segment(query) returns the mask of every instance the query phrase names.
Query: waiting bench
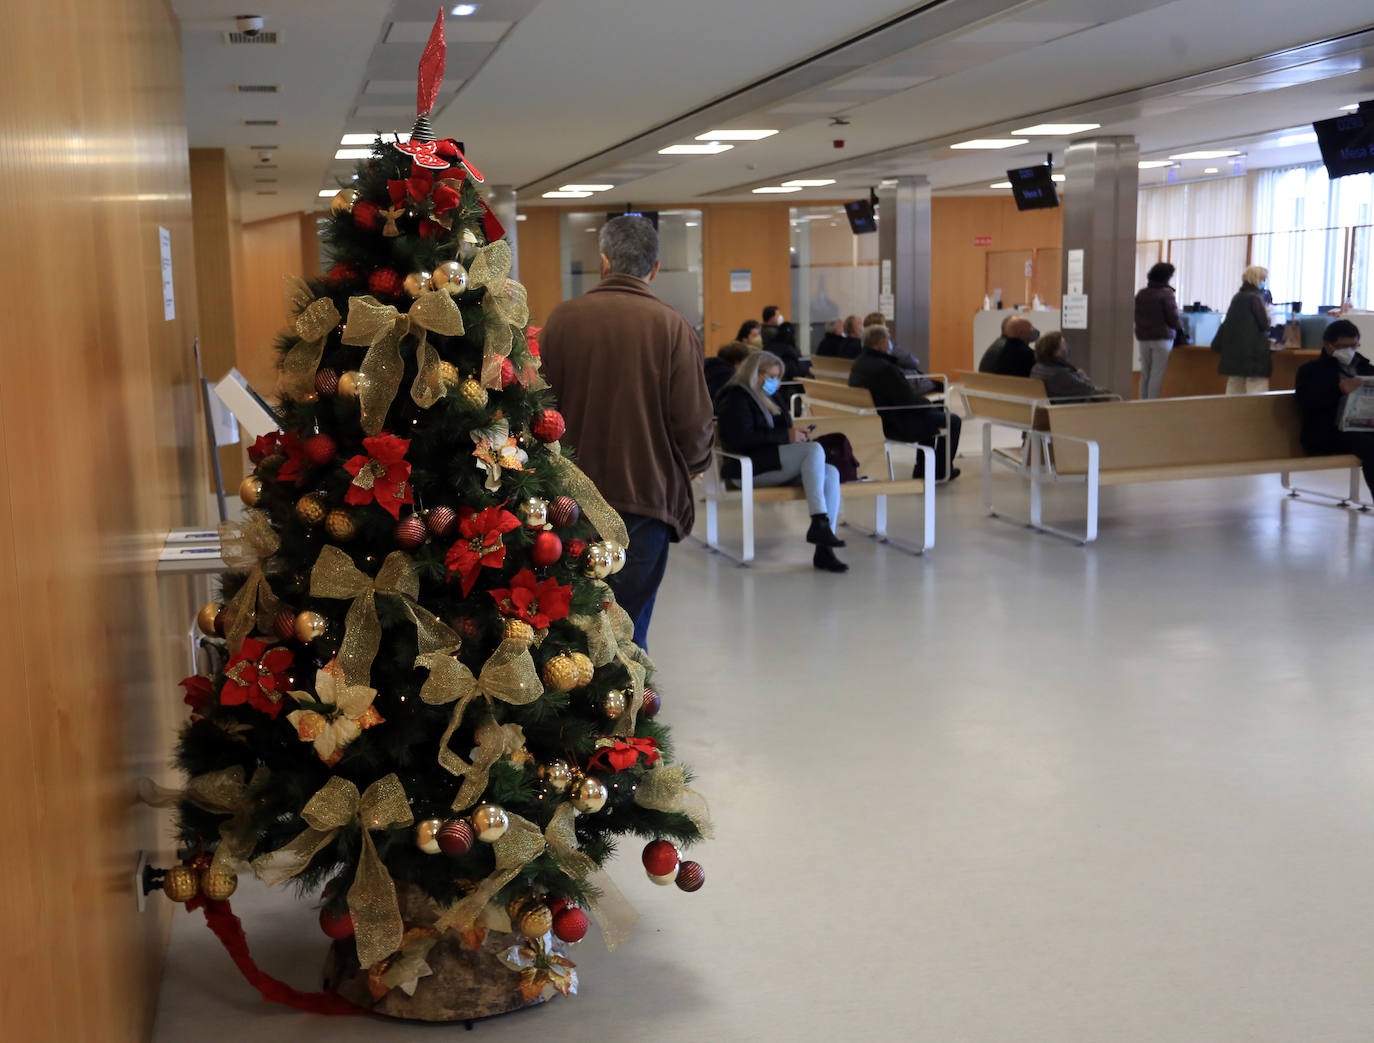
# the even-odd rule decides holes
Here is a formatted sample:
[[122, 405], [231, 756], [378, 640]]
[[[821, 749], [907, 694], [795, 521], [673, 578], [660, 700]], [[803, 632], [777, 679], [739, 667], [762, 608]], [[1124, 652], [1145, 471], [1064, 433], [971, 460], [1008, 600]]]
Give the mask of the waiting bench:
[[[879, 407], [874, 404], [871, 393], [867, 388], [838, 384], [825, 379], [801, 378], [803, 393], [792, 397], [792, 410], [794, 417], [840, 416], [845, 414], [880, 415], [886, 411], [907, 411], [917, 409], [939, 410], [944, 416], [939, 433], [945, 436], [945, 477], [940, 484], [948, 483], [952, 465], [952, 447], [947, 436], [949, 431], [948, 406], [942, 401], [929, 401], [925, 406], [903, 406]], [[917, 443], [895, 442], [891, 444], [915, 447]], [[937, 378], [947, 381], [943, 374], [936, 374]]]
[[[1299, 437], [1301, 416], [1294, 392], [1238, 396], [1217, 396], [1036, 406], [1029, 423], [990, 419], [989, 424], [1016, 428], [1025, 434], [1029, 457], [1023, 472], [1029, 483], [1029, 519], [1016, 519], [1036, 529], [1087, 544], [1098, 537], [1098, 488], [1109, 485], [1278, 473], [1291, 496], [1307, 493], [1366, 510], [1372, 505], [1361, 501], [1359, 459], [1351, 455], [1309, 456], [1302, 449]], [[1085, 484], [1087, 492], [1084, 533], [1078, 535], [1043, 523], [1042, 495], [1045, 485], [1065, 482]], [[1292, 473], [1350, 468], [1349, 496], [1341, 497], [1291, 485]], [[991, 499], [990, 473], [997, 459], [984, 437], [984, 503], [991, 515], [1000, 516]]]
[[[845, 507], [852, 500], [873, 499], [875, 510], [874, 529], [866, 531], [845, 519], [843, 524], [918, 556], [933, 547], [935, 538], [934, 483], [896, 477], [891, 457], [892, 448], [906, 443], [891, 443], [884, 437], [880, 417], [849, 414], [811, 418], [806, 423], [815, 427], [811, 438], [838, 431], [848, 438], [857, 459], [862, 480], [840, 485]], [[754, 510], [757, 503], [805, 501], [805, 494], [800, 485], [756, 487], [752, 462], [748, 457], [730, 454], [717, 446], [704, 480], [706, 495], [706, 545], [745, 566], [755, 557]], [[922, 495], [923, 523], [919, 545], [910, 545], [889, 535], [887, 527], [887, 499], [888, 495]], [[719, 505], [726, 502], [740, 502], [742, 517], [742, 548], [738, 555], [722, 546], [719, 537]], [[728, 458], [739, 462], [741, 474], [735, 483], [728, 484], [721, 474], [721, 465]], [[934, 474], [934, 451], [927, 446], [914, 447], [924, 454], [926, 473]]]

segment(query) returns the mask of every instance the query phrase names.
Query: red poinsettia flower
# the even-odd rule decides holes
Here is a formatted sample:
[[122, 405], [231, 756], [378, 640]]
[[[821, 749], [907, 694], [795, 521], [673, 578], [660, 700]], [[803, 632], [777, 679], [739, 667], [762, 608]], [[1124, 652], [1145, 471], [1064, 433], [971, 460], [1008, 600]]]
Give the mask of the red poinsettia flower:
[[523, 569], [514, 576], [509, 589], [494, 589], [489, 592], [496, 601], [499, 609], [505, 615], [524, 620], [537, 629], [547, 628], [552, 622], [569, 616], [572, 587], [559, 585], [553, 577], [537, 583], [534, 573], [528, 569]]
[[448, 571], [460, 575], [464, 597], [470, 594], [482, 567], [500, 568], [504, 563], [505, 553], [503, 534], [519, 528], [521, 524], [516, 516], [499, 507], [490, 507], [478, 513], [469, 508], [461, 509], [460, 537], [450, 548], [445, 559]]
[[250, 459], [256, 464], [276, 454], [285, 455], [285, 460], [278, 469], [276, 476], [278, 481], [300, 483], [305, 478], [306, 457], [303, 443], [295, 433], [289, 431], [284, 433], [275, 431], [263, 436], [258, 436], [248, 453]]
[[443, 226], [427, 218], [420, 222], [419, 229], [419, 233], [423, 239], [432, 239], [437, 237], [442, 234], [445, 230]]
[[598, 741], [598, 748], [589, 761], [589, 768], [606, 773], [615, 773], [629, 768], [642, 758], [645, 767], [651, 766], [659, 760], [660, 756], [655, 739], [648, 737], [624, 739], [607, 737]]
[[356, 455], [345, 464], [345, 469], [354, 476], [345, 496], [345, 501], [352, 505], [366, 504], [374, 501], [398, 519], [401, 506], [414, 503], [409, 480], [412, 465], [403, 459], [411, 441], [387, 434], [363, 439], [363, 445], [369, 455]]
[[450, 185], [440, 184], [433, 189], [434, 214], [439, 215], [458, 206], [460, 202], [460, 193]]
[[185, 690], [184, 702], [195, 712], [199, 712], [210, 701], [214, 694], [213, 685], [209, 678], [199, 675], [194, 675], [183, 679], [179, 683]]
[[268, 457], [277, 448], [280, 441], [280, 432], [274, 431], [266, 435], [258, 436], [253, 444], [247, 451], [250, 460], [256, 464]]
[[532, 356], [536, 358], [540, 358], [540, 348], [538, 340], [538, 336], [542, 331], [542, 327], [528, 326], [525, 331], [527, 348]]
[[220, 693], [220, 703], [224, 706], [248, 704], [275, 719], [282, 708], [282, 695], [290, 689], [292, 681], [287, 672], [294, 658], [290, 650], [280, 646], [269, 646], [254, 637], [244, 638], [239, 652], [231, 658], [225, 672], [226, 679]]

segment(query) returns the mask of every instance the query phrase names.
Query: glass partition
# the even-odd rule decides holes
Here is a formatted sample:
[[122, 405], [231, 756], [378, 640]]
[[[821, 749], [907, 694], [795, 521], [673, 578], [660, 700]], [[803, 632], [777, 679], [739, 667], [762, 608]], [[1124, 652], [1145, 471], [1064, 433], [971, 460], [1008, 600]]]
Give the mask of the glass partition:
[[793, 304], [800, 351], [807, 354], [823, 335], [825, 322], [852, 314], [862, 316], [877, 309], [879, 303], [878, 234], [855, 235], [851, 230], [843, 208], [839, 206], [795, 208], [790, 209], [790, 236]]
[[1232, 297], [1240, 286], [1241, 274], [1249, 262], [1249, 235], [1233, 235], [1169, 240], [1167, 260], [1177, 268], [1173, 281], [1180, 307], [1199, 303], [1217, 311], [1225, 312]]

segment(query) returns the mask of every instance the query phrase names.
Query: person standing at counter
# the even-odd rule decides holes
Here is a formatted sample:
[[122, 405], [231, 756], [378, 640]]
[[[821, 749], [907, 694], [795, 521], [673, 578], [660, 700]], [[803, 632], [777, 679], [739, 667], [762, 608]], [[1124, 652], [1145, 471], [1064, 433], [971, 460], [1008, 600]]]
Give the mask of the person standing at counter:
[[1271, 325], [1269, 313], [1263, 295], [1263, 288], [1268, 276], [1267, 268], [1252, 265], [1243, 271], [1241, 288], [1232, 299], [1225, 318], [1212, 342], [1212, 350], [1220, 355], [1218, 373], [1227, 377], [1226, 395], [1263, 393], [1268, 391], [1272, 372], [1271, 345], [1268, 334]]
[[1159, 398], [1165, 370], [1175, 341], [1181, 334], [1182, 326], [1174, 290], [1169, 284], [1176, 270], [1172, 264], [1161, 262], [1152, 266], [1147, 273], [1147, 286], [1138, 292], [1134, 301], [1134, 319], [1135, 335], [1138, 342], [1141, 366], [1138, 398], [1143, 399]]
[[1360, 345], [1360, 330], [1352, 321], [1342, 319], [1331, 322], [1324, 331], [1322, 355], [1299, 368], [1296, 375], [1295, 392], [1302, 414], [1300, 439], [1304, 450], [1312, 455], [1353, 454], [1360, 458], [1366, 484], [1374, 496], [1374, 432], [1341, 431], [1338, 426], [1342, 397], [1360, 388], [1364, 378], [1374, 377], [1374, 366], [1358, 352]]

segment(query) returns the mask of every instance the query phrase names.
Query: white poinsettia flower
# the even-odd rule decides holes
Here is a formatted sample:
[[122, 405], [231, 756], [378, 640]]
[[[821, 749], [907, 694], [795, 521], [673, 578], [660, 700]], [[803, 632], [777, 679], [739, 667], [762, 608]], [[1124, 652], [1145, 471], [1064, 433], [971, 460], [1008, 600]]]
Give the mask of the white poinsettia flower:
[[341, 665], [332, 660], [317, 672], [315, 694], [294, 691], [289, 694], [298, 701], [320, 703], [329, 708], [327, 713], [310, 710], [296, 710], [286, 715], [301, 740], [313, 743], [317, 754], [326, 765], [333, 766], [342, 756], [344, 748], [367, 728], [385, 722], [372, 704], [378, 692], [367, 686], [345, 684]]

